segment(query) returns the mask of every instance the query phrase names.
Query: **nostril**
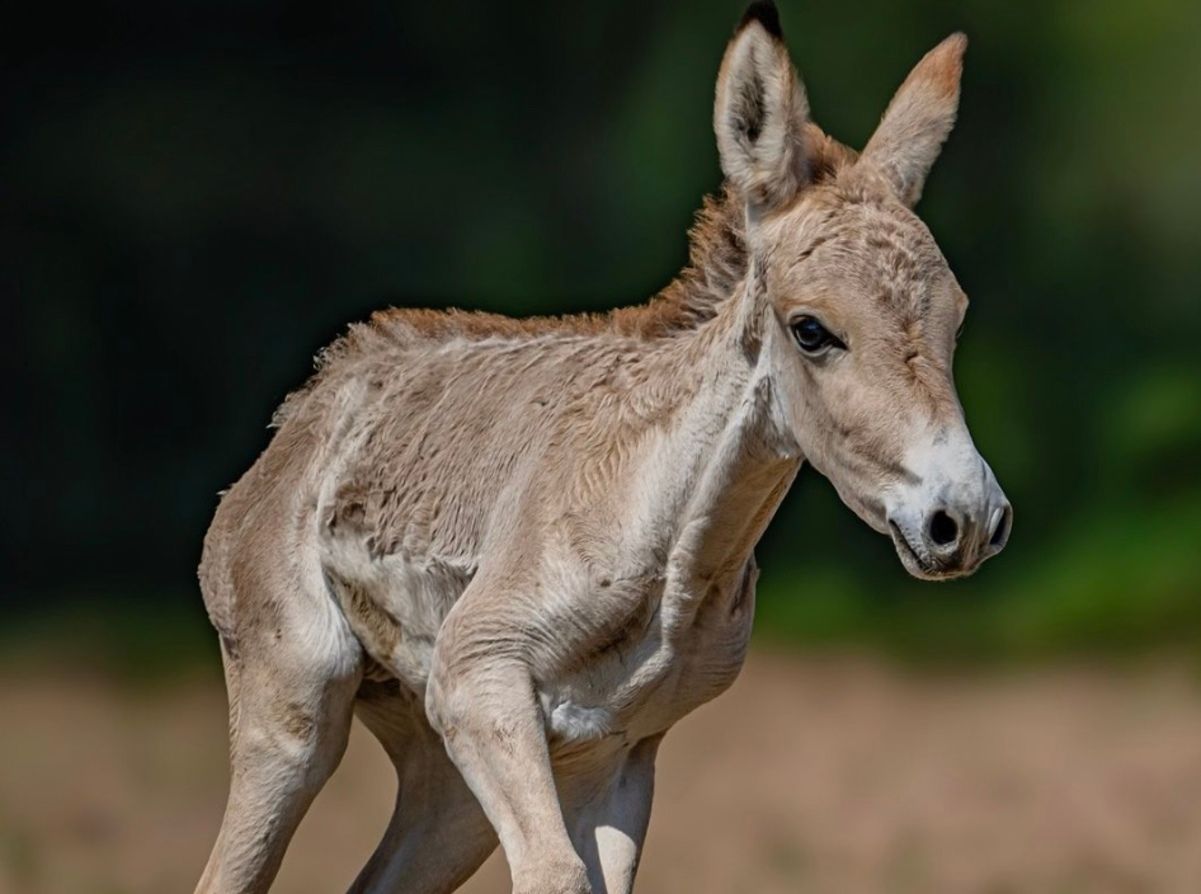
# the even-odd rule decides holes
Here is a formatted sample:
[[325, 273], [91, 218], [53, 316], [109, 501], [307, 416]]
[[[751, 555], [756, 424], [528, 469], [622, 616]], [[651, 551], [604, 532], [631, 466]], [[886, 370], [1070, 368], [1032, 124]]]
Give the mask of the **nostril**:
[[932, 541], [939, 546], [945, 546], [955, 542], [958, 535], [958, 524], [945, 511], [939, 510], [932, 516], [929, 526], [929, 534]]
[[1003, 510], [1001, 516], [989, 541], [989, 546], [997, 546], [1004, 542], [1009, 530], [1011, 515], [1011, 508], [1007, 506]]

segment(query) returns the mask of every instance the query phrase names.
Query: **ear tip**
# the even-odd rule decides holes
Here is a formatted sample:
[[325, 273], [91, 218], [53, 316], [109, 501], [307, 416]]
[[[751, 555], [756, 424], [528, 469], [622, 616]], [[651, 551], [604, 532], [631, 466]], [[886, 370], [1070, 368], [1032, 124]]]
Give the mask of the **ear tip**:
[[961, 67], [964, 56], [969, 43], [967, 35], [962, 31], [956, 31], [944, 39], [935, 49], [932, 54], [936, 54], [944, 59], [949, 60], [950, 64]]
[[943, 92], [958, 93], [960, 79], [962, 75], [964, 57], [968, 42], [967, 36], [961, 31], [956, 31], [940, 42], [916, 67], [913, 74], [921, 73], [921, 77], [927, 82], [940, 88]]
[[737, 31], [741, 31], [753, 22], [757, 22], [772, 36], [778, 39], [783, 37], [778, 10], [773, 0], [756, 0], [748, 6], [738, 26]]

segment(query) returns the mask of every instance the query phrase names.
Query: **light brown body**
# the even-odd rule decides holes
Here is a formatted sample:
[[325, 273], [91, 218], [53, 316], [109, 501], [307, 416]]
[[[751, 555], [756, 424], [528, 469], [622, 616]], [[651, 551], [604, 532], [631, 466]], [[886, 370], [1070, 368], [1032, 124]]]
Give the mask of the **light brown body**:
[[[697, 223], [690, 267], [651, 304], [596, 317], [519, 321], [480, 315], [391, 310], [332, 346], [312, 382], [281, 408], [273, 443], [223, 499], [207, 538], [200, 576], [211, 617], [221, 636], [231, 703], [232, 775], [229, 807], [199, 891], [266, 891], [294, 827], [341, 756], [353, 710], [376, 733], [398, 768], [397, 812], [355, 891], [453, 891], [501, 841], [522, 894], [629, 892], [649, 815], [655, 751], [674, 722], [731, 684], [744, 658], [754, 606], [754, 546], [805, 458], [831, 477], [848, 503], [876, 528], [892, 532], [907, 568], [926, 577], [967, 573], [1004, 543], [1010, 510], [966, 435], [950, 376], [950, 357], [965, 302], [930, 236], [908, 209], [954, 117], [962, 41], [952, 37], [915, 69], [861, 160], [812, 126], [771, 12], [759, 7], [732, 40], [719, 80], [715, 122], [728, 186]], [[792, 336], [796, 316], [820, 314], [841, 340], [803, 356]], [[926, 520], [933, 512], [955, 519], [950, 544]]]

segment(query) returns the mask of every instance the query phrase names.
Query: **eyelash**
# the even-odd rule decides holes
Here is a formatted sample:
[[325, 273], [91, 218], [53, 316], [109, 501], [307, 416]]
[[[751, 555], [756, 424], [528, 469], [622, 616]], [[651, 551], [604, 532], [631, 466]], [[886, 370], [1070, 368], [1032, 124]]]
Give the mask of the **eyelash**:
[[834, 347], [846, 350], [846, 344], [827, 329], [816, 317], [805, 315], [797, 319], [790, 324], [790, 329], [795, 340], [801, 351], [808, 355], [813, 356], [823, 353], [828, 349]]

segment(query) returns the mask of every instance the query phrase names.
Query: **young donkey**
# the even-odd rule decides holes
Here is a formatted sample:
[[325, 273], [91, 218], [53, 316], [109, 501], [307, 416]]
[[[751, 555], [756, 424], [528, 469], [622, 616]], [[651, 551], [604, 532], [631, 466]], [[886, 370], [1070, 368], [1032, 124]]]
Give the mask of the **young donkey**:
[[911, 210], [956, 115], [964, 38], [955, 34], [926, 55], [901, 87], [861, 155], [814, 126], [770, 4], [755, 4], [728, 45], [718, 78], [714, 121], [726, 187], [719, 199], [707, 202], [693, 231], [690, 266], [649, 304], [597, 316], [518, 320], [480, 314], [392, 310], [354, 328], [323, 355], [317, 375], [281, 407], [271, 446], [223, 499], [207, 537], [200, 575], [210, 616], [220, 635], [231, 709], [231, 788], [222, 827], [198, 891], [266, 891], [296, 825], [343, 753], [355, 712], [395, 761], [399, 785], [395, 814], [353, 891], [422, 893], [453, 891], [501, 842], [520, 894], [630, 892], [648, 820], [658, 744], [675, 721], [730, 686], [743, 661], [753, 612], [756, 569], [752, 549], [805, 460], [822, 472], [865, 523], [891, 537], [904, 567], [919, 578], [942, 579], [970, 573], [1007, 541], [1011, 509], [968, 433], [951, 377], [952, 353], [967, 301], [930, 234]]

